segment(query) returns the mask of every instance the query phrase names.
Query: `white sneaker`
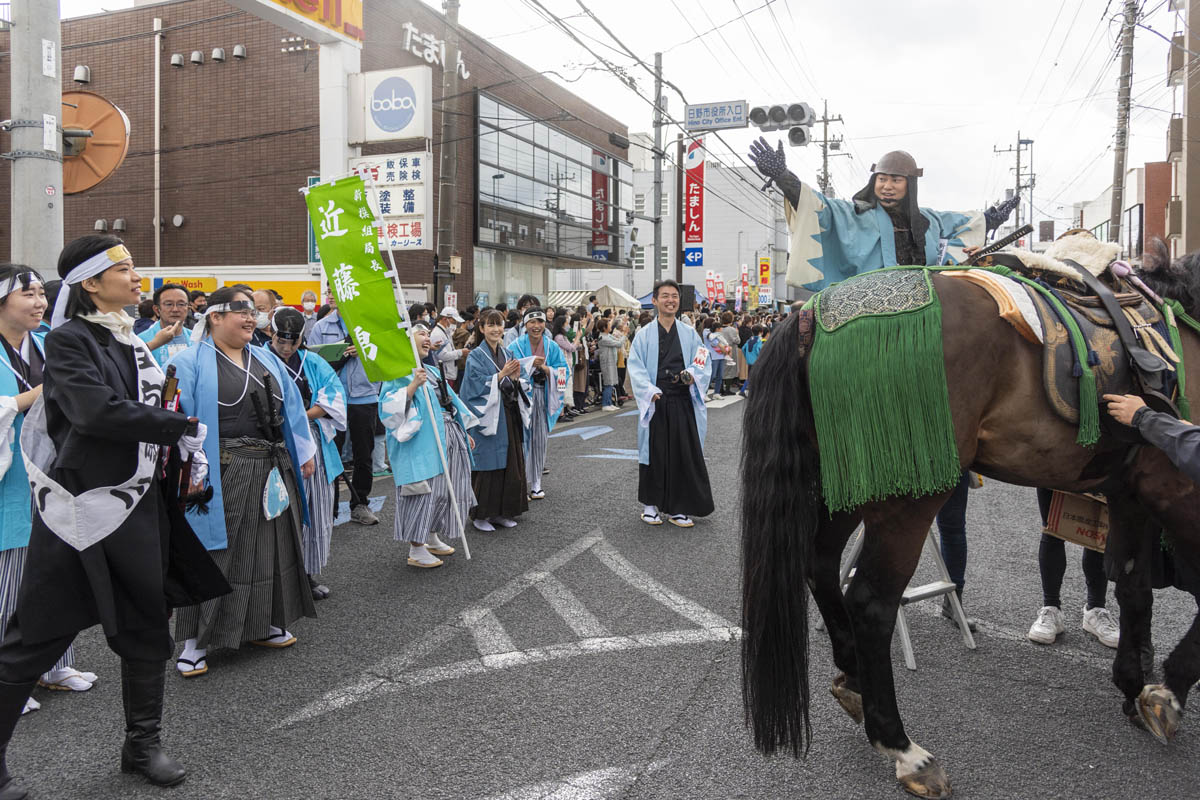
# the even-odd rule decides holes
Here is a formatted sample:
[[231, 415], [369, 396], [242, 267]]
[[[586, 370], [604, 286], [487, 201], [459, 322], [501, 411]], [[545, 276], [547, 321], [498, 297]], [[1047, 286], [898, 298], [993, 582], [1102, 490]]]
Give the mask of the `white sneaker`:
[[602, 411], [615, 411], [619, 410], [619, 407], [612, 405], [602, 406]]
[[1054, 644], [1057, 635], [1065, 632], [1064, 618], [1060, 609], [1052, 606], [1045, 606], [1039, 610], [1037, 618], [1029, 630], [1027, 637], [1031, 641], [1042, 644]]
[[1119, 643], [1119, 628], [1106, 608], [1098, 607], [1084, 610], [1082, 626], [1083, 630], [1093, 635], [1104, 645], [1111, 648], [1117, 648]]

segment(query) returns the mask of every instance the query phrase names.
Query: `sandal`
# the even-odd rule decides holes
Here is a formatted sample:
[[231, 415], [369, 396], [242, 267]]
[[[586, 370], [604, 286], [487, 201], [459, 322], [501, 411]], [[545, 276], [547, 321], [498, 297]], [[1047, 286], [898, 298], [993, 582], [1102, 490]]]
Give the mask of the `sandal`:
[[[177, 658], [176, 663], [176, 668], [182, 677], [187, 678], [194, 677], [205, 674], [208, 670], [208, 666], [206, 660], [206, 656], [201, 656], [195, 660], [188, 659], [181, 657]], [[188, 668], [184, 669], [180, 669], [181, 665]]]
[[669, 521], [674, 525], [684, 528], [689, 528], [694, 527], [695, 522], [685, 515], [678, 514], [669, 516]]
[[647, 524], [657, 526], [663, 524], [663, 520], [658, 513], [651, 515], [643, 513], [641, 516], [642, 521]]
[[[86, 680], [80, 672], [71, 668], [60, 670], [52, 670], [38, 679], [37, 686], [56, 691], [70, 691], [83, 692], [92, 688], [92, 684]], [[62, 673], [57, 679], [47, 680], [46, 676], [54, 672]]]
[[287, 631], [283, 630], [276, 634], [272, 634], [260, 640], [251, 640], [250, 643], [257, 646], [280, 649], [292, 646], [298, 641], [296, 637]]

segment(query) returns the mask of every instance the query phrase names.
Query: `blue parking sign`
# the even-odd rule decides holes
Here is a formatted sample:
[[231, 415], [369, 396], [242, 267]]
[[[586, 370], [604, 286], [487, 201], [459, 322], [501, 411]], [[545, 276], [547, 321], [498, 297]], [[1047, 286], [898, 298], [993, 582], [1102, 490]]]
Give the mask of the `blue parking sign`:
[[688, 266], [703, 266], [703, 249], [699, 247], [694, 248], [684, 248], [684, 263]]

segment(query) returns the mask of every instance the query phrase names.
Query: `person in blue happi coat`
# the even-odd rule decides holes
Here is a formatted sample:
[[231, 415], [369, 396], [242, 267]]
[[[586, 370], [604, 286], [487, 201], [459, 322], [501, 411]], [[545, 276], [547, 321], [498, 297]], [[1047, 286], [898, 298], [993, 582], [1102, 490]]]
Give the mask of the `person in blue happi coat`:
[[188, 347], [191, 343], [191, 332], [186, 323], [190, 308], [188, 291], [183, 285], [175, 283], [165, 283], [155, 290], [153, 297], [153, 304], [159, 319], [137, 335], [147, 344], [159, 365], [164, 366], [169, 359]]
[[[542, 479], [549, 436], [562, 412], [568, 367], [565, 356], [556, 343], [545, 336], [546, 314], [539, 306], [533, 306], [525, 311], [523, 318], [523, 333], [507, 347], [509, 352], [523, 364], [522, 381], [528, 391], [531, 403], [531, 412], [525, 430], [525, 452], [527, 481], [531, 499], [543, 499]], [[558, 388], [561, 377], [563, 388]]]

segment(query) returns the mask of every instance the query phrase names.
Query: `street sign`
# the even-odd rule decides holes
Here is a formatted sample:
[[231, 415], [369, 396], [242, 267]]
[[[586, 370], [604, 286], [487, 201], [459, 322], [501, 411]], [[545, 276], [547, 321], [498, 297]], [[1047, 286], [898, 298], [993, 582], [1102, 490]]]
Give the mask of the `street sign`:
[[703, 266], [703, 249], [699, 247], [694, 248], [684, 248], [684, 261], [687, 266]]
[[749, 107], [745, 99], [735, 101], [723, 101], [686, 106], [685, 123], [686, 130], [693, 131], [719, 130], [748, 127], [748, 117]]

